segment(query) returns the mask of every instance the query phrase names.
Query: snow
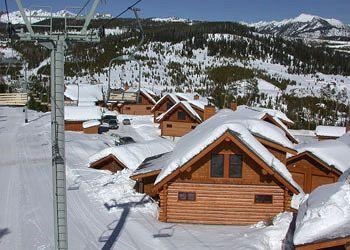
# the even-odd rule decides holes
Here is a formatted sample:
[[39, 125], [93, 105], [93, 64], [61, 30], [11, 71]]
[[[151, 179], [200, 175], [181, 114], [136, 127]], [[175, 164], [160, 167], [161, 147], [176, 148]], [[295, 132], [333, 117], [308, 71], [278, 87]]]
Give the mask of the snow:
[[136, 170], [137, 168], [146, 158], [165, 153], [171, 151], [173, 148], [173, 144], [169, 141], [165, 139], [154, 139], [156, 140], [144, 141], [146, 142], [133, 143], [125, 145], [114, 147], [107, 148], [89, 157], [89, 164], [91, 164], [110, 155], [112, 155], [118, 159], [124, 166], [131, 170]]
[[[282, 163], [265, 148], [251, 133], [248, 128], [252, 130], [260, 130], [263, 121], [257, 120], [251, 120], [254, 122], [245, 122], [244, 120], [241, 122], [233, 117], [234, 111], [226, 109], [220, 111], [209, 119], [197, 126], [196, 129], [183, 136], [177, 143], [169, 157], [164, 163], [165, 168], [162, 169], [155, 182], [156, 185], [158, 183], [174, 171], [182, 166], [191, 159], [212, 143], [227, 131], [232, 133], [244, 144], [265, 162], [269, 166], [294, 187], [302, 192], [301, 189], [294, 180], [284, 164]], [[277, 130], [270, 130], [270, 134], [277, 134], [274, 136], [279, 136]]]
[[[113, 142], [111, 137], [104, 135], [92, 135], [73, 132], [66, 132], [66, 157], [67, 179], [68, 213], [68, 237], [70, 249], [176, 249], [194, 250], [205, 249], [232, 249], [239, 245], [241, 249], [271, 249], [271, 244], [280, 246], [285, 232], [288, 228], [288, 223], [276, 223], [272, 226], [259, 225], [259, 227], [179, 224], [175, 223], [170, 224], [159, 222], [156, 217], [157, 211], [157, 205], [149, 197], [135, 192], [133, 187], [136, 183], [128, 177], [131, 172], [126, 169], [115, 174], [109, 172], [88, 168], [88, 157], [104, 149]], [[3, 234], [0, 240], [0, 249], [53, 249], [53, 223], [51, 170], [51, 166], [50, 123], [50, 113], [39, 113], [29, 110], [29, 123], [25, 125], [22, 109], [16, 108], [0, 107], [0, 132], [1, 136], [0, 145], [2, 156], [0, 160], [0, 203], [2, 207], [0, 215], [0, 230]], [[145, 122], [151, 121], [151, 117], [134, 117], [133, 122], [139, 125]], [[129, 135], [134, 137], [133, 133], [142, 134], [139, 129], [144, 127], [127, 126]], [[159, 235], [169, 235], [164, 238]]]
[[333, 167], [342, 172], [344, 172], [350, 168], [350, 147], [344, 143], [340, 141], [336, 140], [325, 140], [303, 144], [297, 145], [295, 148], [299, 154], [305, 152], [309, 152], [330, 166]]
[[282, 243], [286, 236], [291, 222], [293, 217], [292, 213], [288, 212], [284, 212], [279, 214], [272, 219], [271, 225], [266, 225], [262, 222], [260, 222], [255, 225], [251, 226], [251, 231], [237, 234], [233, 236], [240, 240], [235, 244], [233, 249], [238, 249], [242, 250], [246, 249], [273, 250], [277, 250], [284, 249], [285, 245]]
[[317, 241], [324, 241], [341, 237], [350, 236], [350, 184], [347, 182], [338, 182], [332, 184], [324, 185], [319, 187], [312, 192], [309, 197], [301, 206], [298, 212], [294, 237], [294, 244], [297, 245], [309, 243]]
[[202, 121], [202, 119], [199, 115], [192, 107], [188, 101], [179, 101], [168, 110], [156, 118], [156, 119], [158, 122], [162, 120], [166, 115], [172, 113], [177, 107], [181, 105], [183, 107], [191, 114], [197, 119], [200, 121]]
[[103, 99], [102, 91], [103, 85], [101, 84], [95, 85], [89, 84], [85, 83], [87, 84], [78, 84], [80, 85], [74, 84], [70, 84], [66, 85], [66, 87], [64, 95], [68, 98], [74, 101], [78, 101], [79, 98], [79, 105], [82, 105], [87, 106], [83, 104], [87, 102], [87, 105], [91, 104], [96, 105], [94, 103], [98, 101], [102, 101]]
[[86, 106], [88, 107], [82, 106], [65, 106], [64, 110], [65, 116], [65, 120], [68, 121], [80, 121], [97, 120], [101, 120], [102, 114], [101, 108], [97, 106]]
[[252, 107], [252, 109], [253, 109], [264, 112], [274, 117], [276, 117], [282, 121], [284, 121], [288, 123], [294, 124], [294, 122], [288, 118], [286, 114], [281, 111], [273, 109], [271, 109], [260, 107]]
[[158, 18], [152, 18], [151, 20], [155, 22], [170, 22], [187, 23], [191, 23], [192, 21], [188, 19], [176, 17], [174, 16], [172, 17], [168, 17], [162, 18], [156, 17]]
[[345, 127], [329, 126], [322, 126], [320, 125], [316, 127], [316, 135], [319, 136], [340, 137], [346, 133], [346, 129]]
[[146, 158], [138, 168], [133, 172], [132, 176], [148, 173], [153, 171], [160, 170], [164, 167], [164, 162], [171, 153], [172, 152], [167, 152], [169, 153], [160, 154], [152, 157]]
[[350, 147], [350, 133], [347, 133], [343, 135], [337, 139], [337, 140], [342, 142], [346, 144]]
[[83, 128], [87, 128], [100, 125], [101, 124], [100, 121], [96, 120], [90, 120], [88, 121], [87, 121], [82, 124]]
[[175, 94], [169, 93], [166, 94], [160, 98], [152, 108], [152, 111], [154, 111], [154, 108], [161, 103], [162, 103], [163, 100], [167, 98], [170, 98], [174, 103], [175, 104], [179, 102], [180, 101]]

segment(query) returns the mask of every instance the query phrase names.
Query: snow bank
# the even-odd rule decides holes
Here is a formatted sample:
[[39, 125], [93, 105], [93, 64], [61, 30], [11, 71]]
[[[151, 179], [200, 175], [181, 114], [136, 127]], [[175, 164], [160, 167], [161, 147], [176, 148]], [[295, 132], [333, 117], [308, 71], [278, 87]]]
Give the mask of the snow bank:
[[312, 192], [309, 197], [301, 206], [299, 210], [296, 222], [296, 227], [294, 237], [294, 244], [298, 245], [342, 237], [350, 236], [350, 183], [338, 182], [332, 184], [324, 185], [319, 187]]
[[65, 120], [68, 121], [82, 121], [95, 120], [99, 120], [101, 119], [102, 113], [101, 108], [96, 106], [65, 106], [64, 110], [65, 116]]
[[87, 121], [82, 124], [83, 128], [87, 128], [100, 125], [100, 121], [96, 120], [91, 120]]
[[310, 152], [318, 158], [330, 166], [331, 166], [342, 172], [344, 172], [350, 168], [350, 147], [341, 141], [337, 140], [323, 140], [325, 141], [320, 141], [303, 144], [297, 145], [295, 148], [299, 154], [305, 152]]
[[[164, 163], [165, 168], [162, 169], [155, 182], [155, 185], [174, 171], [182, 166], [225, 133], [228, 131], [232, 133], [244, 144], [265, 162], [269, 166], [294, 187], [298, 190], [302, 190], [293, 179], [290, 173], [284, 164], [282, 163], [274, 156], [252, 135], [250, 131], [268, 131], [269, 135], [279, 137], [280, 130], [273, 129], [274, 125], [272, 125], [260, 120], [242, 121], [235, 119], [233, 110], [225, 109], [220, 111], [215, 115], [201, 124], [194, 130], [182, 137], [177, 143], [169, 157]], [[264, 124], [267, 126], [273, 126], [268, 129], [260, 127]]]
[[339, 137], [345, 134], [346, 133], [346, 129], [345, 127], [329, 126], [317, 126], [316, 129], [316, 135], [319, 136], [326, 136], [335, 137]]
[[284, 212], [279, 214], [273, 218], [271, 225], [267, 225], [262, 222], [257, 223], [251, 227], [250, 231], [234, 235], [234, 237], [239, 239], [239, 241], [235, 242], [233, 249], [237, 249], [241, 250], [248, 249], [271, 250], [277, 250], [284, 249], [284, 241], [286, 237], [289, 227], [293, 217], [292, 213], [288, 212]]
[[147, 141], [140, 143], [133, 143], [125, 145], [114, 147], [107, 148], [89, 157], [89, 165], [97, 161], [110, 155], [114, 156], [130, 170], [135, 170], [146, 158], [157, 155], [165, 153], [171, 151], [173, 148], [173, 143], [168, 140], [164, 139], [157, 139], [153, 140]]

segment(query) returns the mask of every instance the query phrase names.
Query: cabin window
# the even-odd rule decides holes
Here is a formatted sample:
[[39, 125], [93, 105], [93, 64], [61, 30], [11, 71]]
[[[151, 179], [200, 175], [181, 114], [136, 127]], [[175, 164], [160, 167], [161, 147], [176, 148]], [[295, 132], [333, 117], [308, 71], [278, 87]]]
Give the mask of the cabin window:
[[125, 107], [126, 110], [130, 110], [130, 107], [128, 106]]
[[177, 115], [178, 120], [186, 120], [186, 115], [184, 111], [179, 111], [178, 110]]
[[181, 201], [195, 201], [196, 199], [196, 193], [194, 192], [178, 192], [178, 200]]
[[272, 204], [273, 202], [273, 197], [272, 195], [262, 194], [258, 194], [256, 195], [255, 196], [255, 203], [268, 204]]
[[232, 178], [242, 178], [242, 155], [235, 154], [231, 154], [229, 160], [229, 177]]
[[167, 128], [172, 128], [172, 124], [167, 124], [167, 126], [166, 124]]
[[142, 103], [142, 96], [139, 96], [139, 100], [138, 98], [139, 101], [137, 102]]
[[146, 107], [146, 110], [151, 110], [151, 107]]
[[196, 127], [196, 125], [192, 125], [191, 128], [191, 129], [195, 129]]
[[224, 176], [224, 155], [220, 154], [212, 154], [211, 163], [211, 172], [210, 170], [211, 177], [219, 178], [223, 178]]
[[167, 110], [169, 110], [173, 105], [173, 103], [169, 102], [167, 104]]

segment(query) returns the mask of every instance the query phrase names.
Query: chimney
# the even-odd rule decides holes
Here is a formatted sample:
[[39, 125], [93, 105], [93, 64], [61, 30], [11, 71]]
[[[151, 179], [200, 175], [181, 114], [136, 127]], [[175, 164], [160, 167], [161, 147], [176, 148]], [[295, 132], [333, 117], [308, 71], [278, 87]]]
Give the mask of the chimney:
[[230, 104], [230, 108], [234, 111], [238, 110], [237, 109], [237, 103], [235, 102], [231, 102]]
[[214, 115], [215, 115], [216, 111], [216, 107], [211, 105], [206, 105], [204, 108], [204, 121], [208, 119]]
[[128, 84], [126, 82], [124, 85], [124, 89], [126, 92], [129, 88]]
[[197, 94], [194, 95], [194, 100], [199, 100], [199, 95]]

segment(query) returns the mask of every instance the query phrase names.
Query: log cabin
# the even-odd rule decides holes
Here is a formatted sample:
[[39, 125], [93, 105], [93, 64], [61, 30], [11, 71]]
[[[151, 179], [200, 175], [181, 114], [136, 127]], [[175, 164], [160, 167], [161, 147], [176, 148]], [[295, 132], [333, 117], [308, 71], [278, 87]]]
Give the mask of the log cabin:
[[156, 139], [140, 143], [133, 143], [120, 146], [112, 147], [107, 148], [89, 157], [89, 166], [92, 168], [102, 170], [107, 170], [114, 173], [122, 170], [126, 168], [133, 171], [143, 162], [146, 158], [165, 153], [171, 151], [173, 148], [173, 144], [169, 141], [160, 137], [159, 139]]
[[103, 101], [103, 95], [102, 91], [103, 85], [101, 84], [95, 84], [95, 85], [85, 83], [87, 84], [69, 84], [65, 85], [64, 97], [66, 106], [70, 106], [74, 105], [79, 106], [90, 106], [99, 105], [104, 102]]
[[[157, 120], [160, 124], [161, 132], [161, 136], [180, 137], [192, 130], [202, 122], [202, 117], [197, 112], [190, 104], [189, 102], [185, 101], [180, 101], [174, 105], [167, 111], [157, 118]], [[203, 114], [204, 116], [204, 111]]]
[[[127, 101], [123, 101], [119, 102], [117, 106], [118, 108], [118, 112], [122, 114], [135, 115], [151, 115], [152, 113], [152, 108], [156, 103], [155, 99], [155, 94], [151, 91], [147, 89], [142, 88], [141, 90], [140, 88], [139, 99], [135, 101], [137, 102]], [[132, 89], [128, 89], [127, 92], [132, 93], [133, 91], [137, 94], [138, 94], [138, 90]]]
[[329, 126], [322, 126], [320, 125], [316, 127], [316, 129], [315, 133], [319, 141], [320, 140], [326, 140], [337, 139], [344, 135], [345, 134], [350, 131], [350, 127], [349, 125], [345, 127]]
[[165, 95], [153, 106], [153, 107], [151, 111], [153, 114], [154, 118], [154, 122], [157, 122], [157, 117], [158, 117], [167, 111], [173, 106], [179, 102], [180, 101], [176, 95], [176, 94], [169, 93]]
[[[280, 212], [290, 209], [291, 195], [300, 193], [301, 189], [292, 178], [285, 165], [260, 143], [251, 133], [253, 123], [246, 124], [238, 121], [232, 117], [232, 110], [220, 110], [219, 112], [180, 139], [172, 152], [145, 161], [134, 173], [131, 178], [138, 181], [143, 187], [143, 191], [153, 196], [158, 195], [160, 203], [159, 221], [168, 222], [197, 223], [212, 224], [238, 224], [243, 225], [252, 224], [262, 220], [268, 220]], [[277, 137], [281, 135], [278, 128], [272, 135]], [[265, 122], [260, 120], [254, 125], [258, 126]]]
[[96, 120], [100, 121], [102, 117], [102, 111], [100, 107], [94, 106], [65, 106], [64, 112], [65, 114], [65, 130], [68, 131], [82, 131], [84, 130], [83, 125], [83, 123], [88, 121], [95, 120]]
[[86, 134], [98, 134], [101, 122], [97, 120], [90, 120], [88, 121], [87, 121], [82, 124], [83, 128], [83, 132]]
[[301, 145], [296, 147], [298, 154], [290, 157], [287, 160], [287, 167], [294, 179], [302, 188], [305, 193], [310, 193], [319, 186], [336, 182], [342, 173], [343, 173], [350, 168], [350, 147], [341, 141], [332, 140], [330, 141], [320, 141], [309, 143], [305, 145]]

